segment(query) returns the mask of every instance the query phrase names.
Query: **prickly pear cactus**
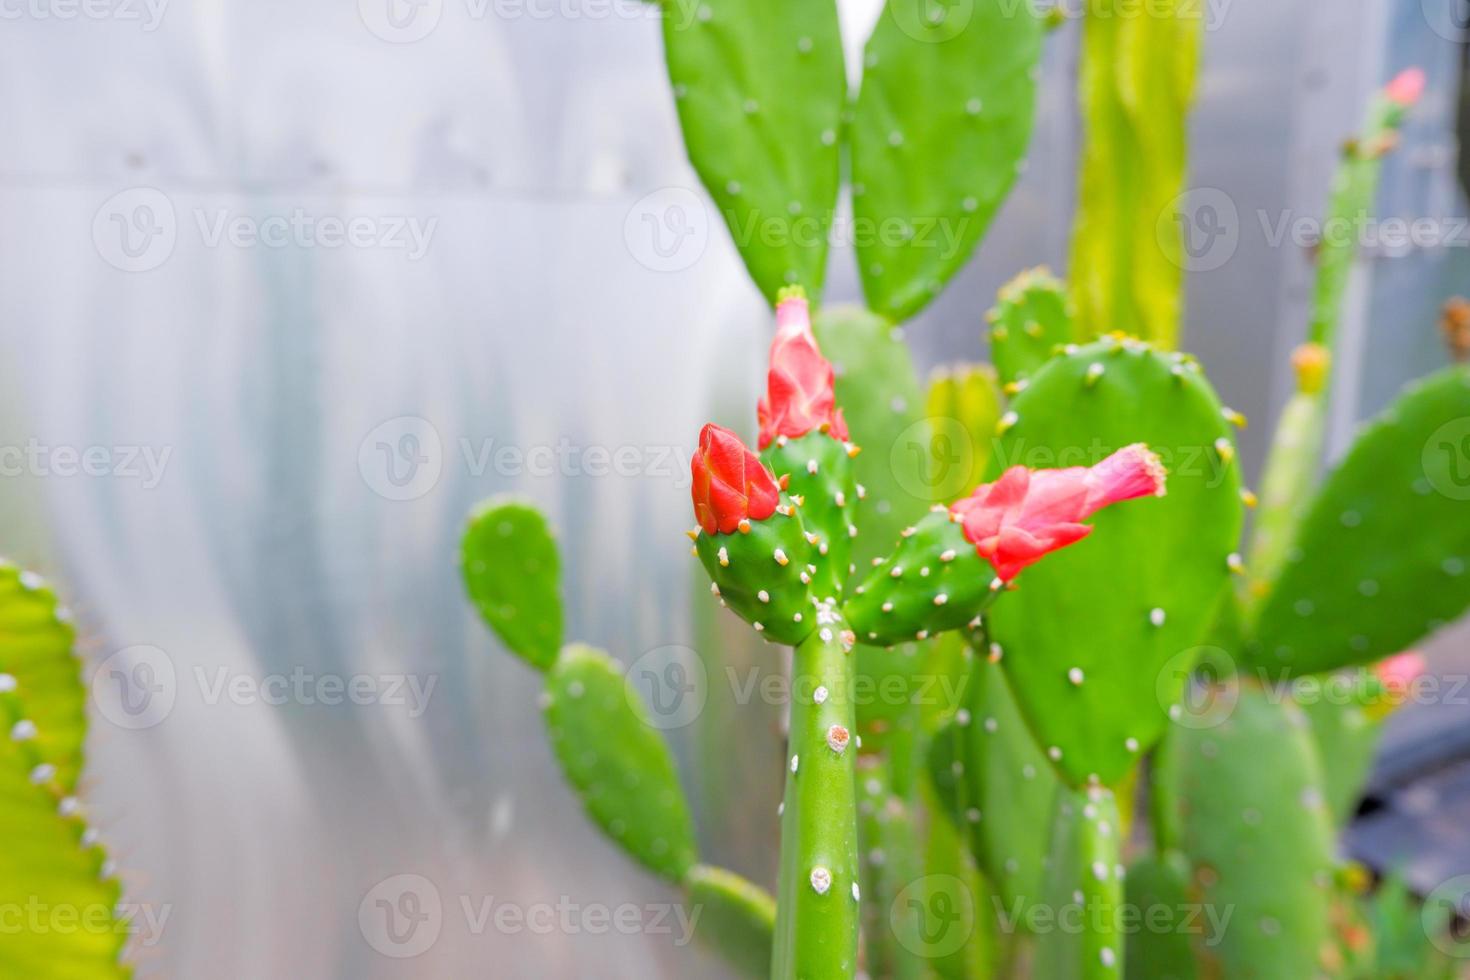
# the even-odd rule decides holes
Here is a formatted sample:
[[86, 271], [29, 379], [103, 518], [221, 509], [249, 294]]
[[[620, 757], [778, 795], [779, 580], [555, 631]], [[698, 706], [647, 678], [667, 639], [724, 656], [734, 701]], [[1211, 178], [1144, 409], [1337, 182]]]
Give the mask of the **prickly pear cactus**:
[[811, 633], [814, 623], [812, 583], [821, 557], [809, 538], [793, 499], [783, 494], [781, 506], [785, 511], [768, 520], [752, 523], [750, 532], [733, 535], [696, 534], [695, 550], [712, 581], [712, 593], [770, 641], [795, 645]]
[[471, 518], [469, 527], [462, 540], [460, 562], [467, 590], [478, 611], [505, 644], [514, 653], [539, 670], [546, 671], [554, 661], [561, 646], [563, 630], [559, 578], [559, 561], [556, 543], [541, 513], [528, 504], [506, 496], [489, 500]]
[[1081, 337], [1095, 337], [1118, 329], [1169, 348], [1177, 343], [1186, 243], [1176, 198], [1183, 192], [1187, 158], [1186, 118], [1194, 95], [1203, 10], [1187, 0], [1165, 0], [1129, 14], [1126, 0], [1088, 0], [1084, 17], [1080, 94], [1085, 132], [1070, 273]]
[[837, 13], [834, 3], [787, 4], [774, 0], [701, 0], [665, 6], [664, 37], [667, 65], [687, 150], [694, 167], [724, 218], [753, 280], [774, 306], [782, 286], [799, 283], [819, 296], [825, 269], [829, 229], [839, 187], [839, 146], [846, 87]]
[[948, 504], [962, 496], [984, 477], [992, 452], [995, 427], [1004, 411], [1004, 400], [995, 369], [987, 365], [956, 365], [939, 370], [931, 378], [926, 407], [932, 434], [929, 454], [914, 460], [916, 472], [924, 474], [925, 483], [933, 487], [935, 501]]
[[578, 644], [564, 648], [547, 677], [544, 707], [549, 737], [568, 779], [599, 826], [645, 867], [672, 882], [682, 881], [698, 859], [693, 826], [679, 783], [672, 755], [648, 715], [640, 695], [625, 683], [623, 672], [607, 654]]
[[863, 856], [862, 894], [870, 900], [861, 903], [864, 919], [862, 926], [864, 962], [867, 974], [901, 980], [924, 980], [929, 974], [924, 948], [910, 949], [922, 925], [922, 909], [907, 902], [903, 891], [924, 875], [917, 821], [906, 799], [892, 790], [894, 781], [885, 770], [888, 762], [873, 754], [860, 759], [858, 777], [859, 838]]
[[745, 976], [754, 978], [767, 977], [771, 961], [771, 946], [776, 910], [771, 896], [739, 876], [722, 869], [701, 865], [691, 869], [686, 879], [688, 895], [686, 904], [700, 915], [695, 934], [707, 942]]
[[1250, 977], [1260, 980], [1299, 980], [1324, 975], [1323, 952], [1329, 949], [1335, 837], [1308, 722], [1290, 699], [1246, 681], [1215, 689], [1203, 702], [1205, 707], [1171, 730], [1154, 768], [1159, 791], [1175, 812], [1169, 823], [1178, 829], [1177, 848], [1191, 861], [1191, 894], [1217, 922], [1227, 914], [1229, 921], [1196, 936], [1195, 949], [1201, 976]]
[[1366, 428], [1335, 472], [1326, 479], [1301, 526], [1281, 576], [1262, 605], [1245, 657], [1246, 665], [1271, 672], [1316, 673], [1382, 658], [1410, 647], [1470, 607], [1470, 523], [1464, 520], [1465, 502], [1470, 495], [1470, 374], [1457, 366], [1411, 386], [1398, 401]]
[[15, 566], [0, 562], [0, 726], [5, 734], [0, 742], [0, 831], [7, 843], [0, 853], [0, 907], [19, 912], [38, 905], [57, 914], [69, 914], [89, 927], [15, 930], [12, 924], [0, 946], [0, 975], [61, 980], [130, 977], [133, 971], [121, 961], [129, 930], [116, 916], [122, 890], [76, 796], [86, 730], [85, 699], [79, 660], [73, 652], [74, 633], [49, 588]]
[[1372, 767], [1382, 731], [1385, 691], [1371, 671], [1359, 668], [1336, 677], [1320, 676], [1302, 680], [1294, 698], [1308, 720], [1322, 768], [1324, 792], [1336, 826], [1345, 827], [1352, 818]]
[[1199, 976], [1188, 933], [1181, 928], [1196, 925], [1177, 921], [1190, 907], [1189, 888], [1191, 869], [1187, 859], [1176, 851], [1142, 857], [1128, 867], [1125, 887], [1127, 904], [1145, 924], [1153, 917], [1168, 915], [1166, 928], [1149, 927], [1139, 928], [1128, 936], [1125, 976], [1131, 980], [1196, 980]]
[[1044, 465], [1096, 463], [1100, 455], [1137, 440], [1158, 451], [1168, 472], [1167, 496], [1102, 513], [1091, 537], [1031, 568], [986, 620], [1020, 705], [1040, 743], [1068, 783], [1116, 785], [1164, 731], [1168, 709], [1179, 699], [1187, 669], [1166, 670], [1166, 666], [1200, 642], [1227, 587], [1242, 520], [1239, 474], [1227, 416], [1196, 362], [1183, 355], [1164, 355], [1137, 341], [1109, 339], [1062, 353], [1037, 372], [1006, 415], [993, 470], [1020, 462]]
[[850, 458], [858, 452], [858, 446], [841, 442], [821, 432], [812, 432], [798, 439], [780, 438], [762, 453], [762, 459], [777, 477], [786, 483], [791, 499], [799, 502], [802, 529], [807, 539], [810, 562], [817, 570], [809, 574], [811, 593], [820, 598], [839, 597], [848, 578], [853, 540], [858, 534], [856, 520], [858, 493]]
[[1072, 305], [1064, 283], [1043, 267], [1025, 271], [1001, 288], [996, 306], [987, 314], [991, 358], [1003, 383], [1018, 389], [1052, 356], [1058, 347], [1072, 342], [1075, 338]]
[[[1031, 135], [1043, 25], [1028, 1], [984, 0], [950, 6], [896, 1], [889, 3], [866, 47], [863, 81], [852, 124], [853, 203], [856, 227], [874, 231], [856, 238], [862, 284], [870, 308], [902, 323], [931, 301], [970, 256], [1016, 179]], [[894, 226], [903, 230], [899, 237], [885, 232]]]
[[1038, 944], [1034, 975], [1052, 980], [1107, 980], [1124, 976], [1124, 936], [1121, 929], [1125, 871], [1120, 859], [1122, 831], [1117, 804], [1112, 792], [1097, 786], [1080, 792], [1061, 786], [1057, 799], [1044, 889], [1045, 905], [1062, 922], [1074, 912], [1085, 926], [1079, 930], [1061, 928]]
[[1042, 897], [1042, 881], [1059, 781], [1022, 718], [1000, 665], [987, 655], [976, 657], [967, 687], [965, 704], [952, 721], [935, 735], [930, 753], [930, 775], [954, 822], [967, 835], [979, 865], [1000, 896], [1009, 915], [1024, 923], [1026, 910]]

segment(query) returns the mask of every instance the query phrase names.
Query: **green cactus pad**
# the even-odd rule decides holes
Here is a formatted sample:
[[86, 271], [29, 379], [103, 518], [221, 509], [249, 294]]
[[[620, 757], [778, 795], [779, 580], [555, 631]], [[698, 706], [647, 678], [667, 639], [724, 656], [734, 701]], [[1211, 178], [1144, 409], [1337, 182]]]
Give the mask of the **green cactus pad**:
[[978, 484], [986, 471], [993, 448], [995, 428], [1004, 410], [1004, 400], [995, 369], [987, 364], [958, 365], [936, 372], [931, 379], [926, 405], [932, 437], [929, 456], [924, 462], [926, 472], [934, 475], [926, 482], [934, 486], [936, 502], [951, 503], [967, 494]]
[[1229, 584], [1229, 557], [1238, 542], [1243, 515], [1238, 469], [1224, 411], [1195, 363], [1182, 355], [1163, 355], [1138, 342], [1107, 339], [1054, 357], [1014, 401], [991, 473], [1013, 463], [1040, 466], [1094, 464], [1122, 446], [1141, 441], [1158, 453], [1168, 471], [1167, 497], [1126, 502], [1096, 514], [1092, 535], [1025, 570], [987, 618], [993, 639], [1009, 654], [1002, 661], [1030, 727], [1067, 780], [1079, 786], [1094, 778], [1115, 786], [1164, 731], [1168, 710], [1182, 692], [1187, 669], [1171, 670], [1203, 637]]
[[869, 307], [898, 321], [905, 321], [931, 301], [970, 256], [1017, 178], [1030, 139], [1043, 25], [1027, 3], [987, 0], [951, 5], [925, 5], [895, 1], [888, 4], [866, 47], [864, 74], [851, 131], [855, 240], [863, 285]]
[[767, 977], [770, 968], [776, 907], [774, 899], [767, 892], [738, 875], [721, 868], [699, 865], [690, 870], [686, 879], [687, 905], [700, 914], [694, 931], [696, 937], [714, 949], [744, 976], [757, 980]]
[[1332, 898], [1334, 831], [1323, 792], [1321, 772], [1306, 720], [1293, 702], [1246, 682], [1219, 689], [1205, 701], [1207, 707], [1171, 730], [1154, 768], [1158, 787], [1174, 808], [1180, 848], [1192, 864], [1191, 896], [1218, 916], [1232, 916], [1220, 932], [1194, 936], [1201, 976], [1250, 977], [1260, 980], [1295, 980], [1322, 975], [1321, 953], [1330, 944], [1329, 911]]
[[555, 540], [543, 514], [527, 502], [501, 497], [484, 502], [472, 515], [461, 544], [460, 564], [469, 596], [483, 618], [509, 650], [543, 672], [553, 664], [562, 643], [563, 621], [559, 584], [559, 559]]
[[1386, 715], [1385, 705], [1383, 687], [1371, 670], [1359, 668], [1339, 676], [1302, 678], [1295, 692], [1297, 703], [1309, 721], [1322, 768], [1324, 791], [1336, 826], [1345, 828], [1355, 814], [1374, 763]]
[[894, 554], [876, 565], [846, 603], [846, 614], [860, 643], [888, 647], [915, 638], [921, 639], [971, 624], [996, 595], [994, 570], [965, 538], [962, 528], [942, 506], [903, 532]]
[[855, 482], [865, 488], [858, 505], [859, 537], [854, 541], [853, 559], [859, 566], [886, 552], [899, 531], [924, 513], [932, 499], [921, 477], [916, 455], [927, 451], [929, 444], [920, 389], [910, 352], [901, 331], [884, 318], [855, 306], [824, 308], [814, 319], [813, 330], [824, 354], [834, 365], [836, 403], [842, 407], [852, 440], [864, 450], [851, 461]]
[[[1194, 94], [1203, 18], [1201, 8], [1184, 0], [1162, 0], [1130, 15], [1128, 0], [1088, 0], [1084, 23], [1080, 95], [1085, 129], [1078, 206], [1070, 268], [1080, 336], [1093, 337], [1120, 330], [1172, 348], [1177, 340], [1186, 253], [1177, 199], [1183, 190], [1187, 163], [1187, 116]], [[1187, 243], [1194, 249], [1212, 240]]]
[[830, 227], [839, 187], [839, 151], [846, 87], [836, 6], [822, 3], [794, 5], [773, 0], [696, 0], [664, 5], [664, 37], [667, 65], [688, 155], [725, 221], [753, 279], [773, 306], [782, 285], [800, 283], [817, 299], [822, 286]]
[[[1124, 975], [1125, 936], [1122, 930], [1125, 873], [1120, 859], [1123, 830], [1115, 797], [1111, 791], [1097, 787], [1081, 792], [1062, 787], [1058, 791], [1044, 891], [1044, 905], [1061, 926], [1038, 943], [1034, 975], [1052, 980], [1116, 980]], [[1074, 913], [1085, 926], [1079, 930], [1064, 928]]]
[[887, 977], [893, 980], [925, 980], [928, 972], [924, 948], [910, 948], [921, 927], [921, 914], [907, 902], [906, 888], [924, 875], [918, 830], [908, 801], [893, 791], [893, 779], [883, 758], [865, 754], [859, 763], [858, 782], [859, 839], [861, 851], [864, 960], [868, 975]]
[[1465, 520], [1466, 501], [1470, 499], [1470, 373], [1456, 366], [1412, 386], [1362, 433], [1339, 467], [1326, 480], [1303, 522], [1280, 578], [1263, 604], [1245, 657], [1247, 665], [1270, 673], [1315, 673], [1375, 660], [1407, 649], [1470, 607], [1470, 521]]
[[1058, 780], [1022, 718], [1001, 667], [982, 656], [973, 666], [963, 711], [934, 736], [929, 756], [931, 777], [956, 825], [965, 830], [979, 865], [1005, 904], [1007, 913], [1025, 924], [1025, 912], [1040, 898], [1044, 867], [1049, 844], [1051, 818], [1058, 789]]
[[85, 695], [73, 646], [74, 634], [48, 588], [10, 564], [0, 564], [0, 748], [0, 834], [7, 843], [0, 853], [0, 907], [20, 913], [16, 922], [25, 927], [26, 909], [37, 908], [42, 915], [65, 916], [78, 927], [8, 930], [0, 947], [0, 976], [62, 980], [131, 977], [131, 969], [120, 962], [130, 931], [116, 915], [121, 889], [76, 797], [85, 731]]
[[782, 495], [781, 507], [790, 510], [789, 515], [778, 512], [761, 521], [751, 521], [749, 533], [717, 534], [698, 533], [694, 547], [713, 584], [715, 596], [772, 642], [796, 646], [815, 626], [812, 585], [820, 556], [806, 538], [801, 516], [788, 495]]
[[570, 645], [563, 650], [546, 676], [545, 717], [552, 744], [568, 780], [581, 797], [589, 814], [629, 855], [655, 873], [673, 882], [682, 881], [698, 859], [693, 826], [670, 750], [654, 726], [636, 688], [626, 683], [621, 666], [605, 653], [586, 646]]
[[[1187, 930], [1206, 927], [1207, 923], [1191, 922], [1189, 886], [1191, 869], [1187, 859], [1175, 851], [1157, 855], [1148, 855], [1129, 865], [1126, 882], [1126, 900], [1131, 912], [1143, 926], [1128, 936], [1126, 975], [1129, 980], [1198, 980], [1199, 975]], [[1166, 923], [1165, 927], [1149, 926], [1150, 921]]]
[[1043, 267], [1023, 272], [1000, 289], [997, 303], [987, 316], [991, 356], [1002, 382], [1008, 385], [1021, 385], [1052, 356], [1058, 346], [1067, 344], [1075, 340], [1072, 308], [1065, 284]]
[[847, 445], [818, 430], [797, 439], [775, 441], [762, 454], [762, 459], [778, 478], [789, 476], [788, 494], [801, 499], [801, 524], [805, 532], [815, 536], [813, 564], [817, 567], [811, 586], [812, 593], [820, 598], [839, 597], [848, 578], [853, 539], [856, 535], [857, 492]]

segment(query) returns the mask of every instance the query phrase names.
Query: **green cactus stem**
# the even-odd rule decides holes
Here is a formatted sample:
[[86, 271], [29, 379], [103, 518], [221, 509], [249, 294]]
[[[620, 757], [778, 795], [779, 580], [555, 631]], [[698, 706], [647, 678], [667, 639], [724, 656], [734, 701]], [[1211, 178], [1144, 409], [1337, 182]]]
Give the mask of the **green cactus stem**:
[[1169, 915], [1169, 928], [1144, 926], [1129, 935], [1126, 960], [1126, 977], [1130, 980], [1198, 980], [1199, 974], [1188, 934], [1177, 920], [1191, 905], [1189, 890], [1192, 869], [1184, 856], [1176, 852], [1164, 852], [1157, 855], [1146, 855], [1129, 865], [1126, 881], [1126, 899], [1129, 909], [1142, 923], [1148, 923], [1151, 916]]
[[893, 791], [894, 782], [883, 757], [865, 753], [858, 762], [858, 803], [863, 902], [862, 944], [864, 971], [870, 976], [890, 977], [894, 980], [926, 980], [927, 964], [923, 948], [911, 949], [912, 937], [918, 933], [920, 912], [901, 898], [904, 889], [923, 876], [923, 858], [919, 850], [919, 836], [914, 814], [907, 800]]
[[775, 980], [851, 980], [857, 968], [861, 892], [856, 815], [855, 761], [858, 754], [852, 736], [856, 723], [853, 693], [853, 659], [848, 628], [833, 603], [820, 604], [816, 630], [795, 648], [792, 669], [792, 696], [785, 796], [782, 807], [778, 909], [771, 976]]
[[1085, 132], [1070, 273], [1081, 337], [1089, 338], [1120, 330], [1169, 348], [1177, 344], [1185, 254], [1176, 200], [1183, 190], [1187, 159], [1186, 118], [1194, 96], [1203, 15], [1201, 7], [1186, 0], [1162, 0], [1141, 11], [1127, 9], [1127, 0], [1088, 0], [1084, 22], [1080, 94]]
[[767, 977], [770, 966], [776, 909], [774, 899], [764, 891], [737, 875], [720, 868], [701, 865], [691, 868], [686, 878], [687, 895], [686, 904], [699, 913], [696, 935], [738, 969], [742, 975], [754, 979]]
[[1074, 912], [1080, 917], [1081, 929], [1061, 928], [1038, 943], [1035, 965], [1036, 976], [1053, 980], [1116, 980], [1124, 975], [1125, 936], [1122, 930], [1125, 870], [1121, 862], [1122, 826], [1114, 793], [1096, 786], [1080, 792], [1062, 786], [1058, 792], [1045, 885], [1045, 905], [1063, 925]]
[[811, 562], [818, 570], [811, 574], [811, 594], [824, 598], [840, 596], [849, 574], [853, 539], [858, 536], [856, 517], [859, 493], [852, 471], [852, 457], [858, 454], [858, 446], [841, 442], [818, 430], [796, 439], [778, 437], [760, 456], [778, 478], [787, 483], [790, 498], [800, 502], [801, 526], [808, 540]]
[[1001, 381], [1011, 390], [1019, 390], [1036, 370], [1050, 358], [1058, 347], [1075, 340], [1074, 311], [1064, 283], [1043, 267], [1024, 271], [1000, 289], [996, 306], [987, 314], [991, 357]]
[[712, 594], [770, 641], [794, 646], [810, 635], [815, 625], [813, 601], [817, 594], [813, 584], [821, 566], [818, 547], [809, 539], [793, 497], [783, 494], [780, 509], [766, 520], [749, 522], [749, 531], [714, 535], [695, 529], [695, 551], [712, 582]]

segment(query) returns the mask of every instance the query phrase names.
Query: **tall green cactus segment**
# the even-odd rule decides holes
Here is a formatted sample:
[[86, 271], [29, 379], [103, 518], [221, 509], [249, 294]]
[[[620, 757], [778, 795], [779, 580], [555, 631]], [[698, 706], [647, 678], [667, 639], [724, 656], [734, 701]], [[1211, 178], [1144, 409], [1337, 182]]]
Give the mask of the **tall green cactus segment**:
[[1021, 389], [1033, 373], [1049, 360], [1056, 348], [1074, 341], [1074, 321], [1072, 305], [1064, 284], [1043, 267], [1020, 273], [1000, 290], [997, 304], [987, 315], [991, 358], [1002, 382], [1013, 390]]
[[853, 698], [852, 654], [841, 617], [830, 603], [818, 608], [820, 626], [795, 648], [792, 670], [789, 758], [782, 814], [778, 912], [770, 977], [781, 980], [850, 980], [856, 970], [861, 895], [856, 816], [855, 751], [849, 745], [856, 720]]
[[1282, 574], [1263, 604], [1245, 655], [1246, 664], [1270, 672], [1315, 673], [1371, 661], [1406, 649], [1470, 607], [1470, 524], [1463, 517], [1470, 495], [1470, 372], [1455, 366], [1415, 384], [1365, 429], [1337, 470], [1328, 477], [1306, 515]]
[[1164, 669], [1200, 642], [1228, 585], [1243, 516], [1239, 470], [1227, 419], [1240, 418], [1222, 407], [1196, 362], [1182, 354], [1163, 355], [1139, 341], [1108, 339], [1061, 353], [1036, 373], [1006, 414], [993, 471], [1020, 463], [1045, 466], [1094, 463], [1123, 445], [1143, 441], [1159, 454], [1168, 472], [1167, 496], [1101, 512], [1090, 537], [1026, 571], [1015, 590], [986, 619], [1015, 694], [1039, 741], [1068, 783], [1117, 785], [1165, 730], [1167, 709], [1180, 698], [1187, 669]]
[[1155, 777], [1176, 812], [1168, 823], [1177, 828], [1177, 847], [1192, 863], [1191, 892], [1217, 925], [1194, 937], [1201, 976], [1291, 980], [1324, 975], [1320, 958], [1329, 947], [1334, 834], [1308, 723], [1294, 704], [1248, 681], [1215, 691], [1206, 708], [1171, 730], [1157, 761]]
[[649, 870], [675, 883], [683, 880], [698, 859], [694, 832], [671, 753], [649, 716], [640, 695], [626, 685], [621, 667], [602, 651], [571, 644], [563, 650], [548, 675], [544, 700], [545, 718], [552, 745], [571, 784], [578, 790], [590, 815], [606, 833]]
[[836, 4], [823, 2], [794, 4], [773, 0], [667, 0], [663, 4], [666, 60], [689, 157], [727, 224], [753, 280], [774, 306], [781, 286], [798, 282], [818, 296], [823, 279], [830, 226], [839, 188], [839, 148], [846, 88]]
[[[1035, 966], [1036, 975], [1051, 980], [1110, 980], [1124, 976], [1124, 935], [1121, 927], [1124, 902], [1124, 868], [1121, 862], [1122, 826], [1114, 793], [1097, 786], [1079, 792], [1063, 787], [1058, 794], [1045, 887], [1045, 906], [1057, 917], [1061, 928], [1038, 944]], [[1069, 920], [1082, 923], [1082, 928], [1066, 927]]]
[[857, 484], [853, 478], [851, 457], [857, 454], [858, 447], [840, 442], [823, 432], [814, 431], [796, 439], [779, 438], [762, 453], [762, 459], [777, 477], [786, 483], [793, 499], [800, 501], [801, 524], [808, 543], [815, 572], [809, 572], [811, 593], [819, 598], [839, 597], [848, 578], [853, 539], [858, 536], [855, 519], [858, 503]]
[[472, 517], [461, 546], [461, 564], [467, 590], [479, 613], [512, 652], [543, 673], [554, 663], [562, 643], [563, 619], [559, 586], [559, 561], [556, 543], [542, 514], [531, 505], [497, 497]]
[[1088, 0], [1084, 19], [1080, 99], [1086, 128], [1070, 274], [1082, 337], [1095, 337], [1118, 329], [1168, 348], [1176, 345], [1179, 328], [1185, 245], [1176, 200], [1183, 190], [1187, 159], [1186, 119], [1194, 94], [1204, 7], [1186, 0], [1161, 0], [1140, 11], [1127, 0]]
[[1128, 935], [1126, 975], [1130, 980], [1197, 980], [1199, 975], [1189, 934], [1184, 930], [1190, 925], [1172, 920], [1191, 905], [1189, 890], [1192, 871], [1187, 859], [1176, 851], [1138, 858], [1127, 868], [1126, 889], [1127, 905], [1143, 924], [1166, 909], [1170, 917], [1165, 928], [1144, 926]]
[[1020, 171], [1033, 126], [1037, 66], [1045, 26], [1028, 1], [980, 0], [964, 4], [918, 4], [895, 0], [888, 4], [866, 48], [863, 81], [852, 124], [853, 207], [858, 234], [855, 239], [864, 291], [869, 307], [901, 323], [931, 301], [973, 252]]
[[[74, 633], [51, 591], [33, 576], [0, 561], [0, 732], [0, 832], [7, 844], [0, 852], [0, 907], [14, 911], [22, 932], [9, 929], [0, 945], [0, 975], [48, 980], [83, 980], [130, 977], [132, 970], [120, 962], [129, 931], [116, 912], [122, 890], [76, 799], [86, 729], [85, 700], [80, 664], [73, 651]], [[27, 928], [26, 909], [40, 909], [43, 928]]]
[[1024, 722], [999, 663], [986, 656], [975, 659], [962, 710], [935, 735], [930, 753], [930, 774], [955, 823], [967, 834], [977, 861], [1005, 904], [1007, 916], [1024, 925], [1029, 907], [1041, 899], [1044, 867], [1049, 844], [1050, 822], [1058, 791], [1058, 780]]
[[751, 977], [761, 977], [770, 958], [775, 903], [767, 894], [730, 872], [699, 864], [695, 831], [672, 755], [642, 697], [612, 656], [579, 643], [547, 651], [544, 644], [563, 635], [556, 544], [544, 517], [530, 504], [501, 496], [477, 508], [463, 537], [460, 558], [467, 591], [487, 623], [509, 649], [544, 674], [545, 688], [541, 703], [550, 741], [567, 780], [598, 827], [636, 862], [655, 874], [686, 889], [689, 903], [701, 909], [696, 933]]
[[995, 427], [1004, 411], [1004, 400], [996, 370], [988, 364], [964, 364], [941, 369], [932, 376], [926, 403], [929, 424], [934, 433], [928, 456], [913, 460], [918, 471], [926, 474], [923, 481], [933, 489], [935, 502], [951, 503], [979, 483], [987, 469], [993, 446]]

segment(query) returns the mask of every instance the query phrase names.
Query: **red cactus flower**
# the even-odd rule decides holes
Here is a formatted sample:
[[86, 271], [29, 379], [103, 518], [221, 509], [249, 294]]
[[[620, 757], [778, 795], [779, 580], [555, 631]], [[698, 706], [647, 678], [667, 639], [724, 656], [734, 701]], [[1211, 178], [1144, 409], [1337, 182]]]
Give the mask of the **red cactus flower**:
[[848, 432], [840, 410], [835, 407], [833, 366], [821, 354], [811, 329], [809, 306], [804, 293], [797, 287], [783, 293], [776, 310], [777, 333], [771, 345], [767, 395], [758, 403], [759, 447], [763, 450], [778, 437], [798, 438], [815, 429], [821, 429], [841, 441], [847, 441]]
[[1422, 654], [1410, 650], [1385, 659], [1374, 665], [1373, 672], [1383, 686], [1387, 702], [1379, 713], [1386, 714], [1408, 702], [1415, 686], [1426, 669], [1426, 661]]
[[1386, 87], [1385, 93], [1388, 99], [1405, 108], [1411, 107], [1418, 102], [1426, 86], [1426, 77], [1424, 72], [1417, 68], [1410, 68], [1397, 75]]
[[707, 424], [701, 431], [698, 450], [692, 460], [692, 495], [696, 519], [703, 530], [710, 534], [735, 532], [745, 520], [764, 520], [773, 514], [779, 502], [779, 490], [773, 475], [733, 432], [713, 424]]
[[1117, 451], [1096, 466], [1032, 471], [1020, 465], [1009, 468], [995, 483], [978, 486], [972, 495], [952, 505], [951, 512], [963, 525], [966, 539], [975, 545], [979, 555], [989, 561], [1002, 581], [1010, 581], [1022, 570], [1050, 553], [1086, 537], [1093, 528], [1080, 522], [1110, 504], [1146, 496], [1164, 496], [1166, 473], [1157, 456], [1141, 443]]

